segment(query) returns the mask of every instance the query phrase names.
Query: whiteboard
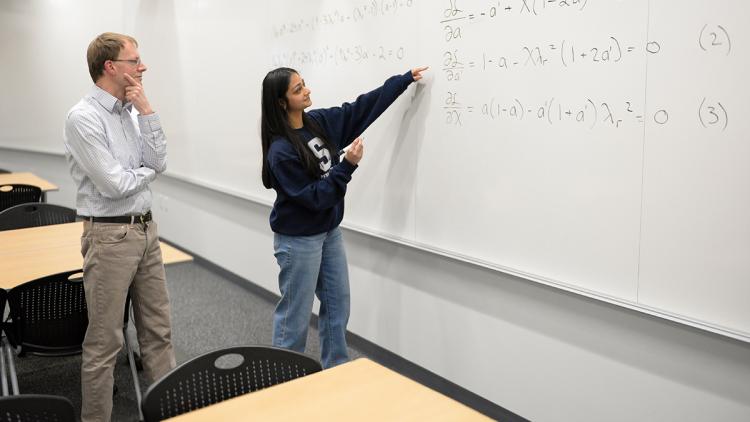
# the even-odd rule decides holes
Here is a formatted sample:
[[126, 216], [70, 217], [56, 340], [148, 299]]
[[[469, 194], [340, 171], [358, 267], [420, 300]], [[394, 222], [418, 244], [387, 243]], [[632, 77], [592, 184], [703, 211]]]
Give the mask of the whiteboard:
[[[268, 70], [283, 65], [298, 69], [311, 89], [314, 108], [338, 105], [419, 64], [431, 67], [425, 80], [412, 86], [365, 133], [365, 156], [350, 185], [344, 224], [351, 228], [737, 338], [750, 342], [750, 219], [750, 121], [748, 69], [750, 62], [750, 6], [738, 0], [503, 0], [376, 0], [357, 2], [341, 0], [277, 1], [265, 4], [235, 0], [201, 1], [109, 2], [113, 21], [140, 40], [143, 59], [150, 67], [144, 79], [149, 97], [161, 116], [169, 141], [169, 175], [270, 205], [275, 195], [261, 186], [259, 126], [261, 80]], [[85, 25], [69, 34], [57, 30], [58, 47], [78, 55], [92, 28]], [[61, 101], [55, 97], [45, 112], [45, 127], [61, 127]], [[1, 103], [3, 127], [18, 128], [7, 102]], [[85, 72], [69, 67], [71, 86], [85, 86]], [[33, 135], [27, 145], [60, 146]], [[70, 4], [58, 14], [76, 16], [85, 13]], [[0, 7], [2, 21], [15, 21], [10, 10]], [[20, 40], [28, 43], [34, 28], [25, 26]], [[0, 146], [9, 144], [8, 137], [0, 134]], [[10, 91], [21, 100], [24, 90]], [[37, 77], [55, 82], [42, 72]], [[15, 55], [26, 49], [12, 47]]]
[[[746, 25], [749, 9], [747, 3], [736, 1], [713, 2], [651, 2], [651, 36], [672, 48], [664, 48], [656, 60], [649, 60], [649, 102], [670, 111], [670, 124], [646, 126], [644, 173], [639, 302], [741, 331], [746, 335], [750, 330], [750, 308], [747, 300], [750, 296], [750, 213], [750, 130], [748, 97], [750, 86], [747, 80], [750, 61], [750, 30]], [[669, 22], [669, 26], [659, 25], [662, 21]], [[685, 11], [676, 16], [675, 10]]]
[[440, 2], [378, 1], [359, 6], [339, 1], [282, 4], [273, 22], [272, 64], [298, 67], [312, 86], [315, 100], [332, 105], [376, 84], [381, 75], [397, 72], [394, 63], [431, 65], [433, 75], [421, 89], [413, 89], [368, 131], [366, 159], [349, 192], [346, 224], [369, 232], [380, 233], [575, 291], [745, 338], [750, 331], [750, 283], [750, 225], [744, 215], [750, 215], [750, 145], [747, 141], [748, 84], [743, 77], [748, 65], [748, 6], [736, 0], [709, 4], [698, 1], [517, 1], [495, 2], [449, 0]]

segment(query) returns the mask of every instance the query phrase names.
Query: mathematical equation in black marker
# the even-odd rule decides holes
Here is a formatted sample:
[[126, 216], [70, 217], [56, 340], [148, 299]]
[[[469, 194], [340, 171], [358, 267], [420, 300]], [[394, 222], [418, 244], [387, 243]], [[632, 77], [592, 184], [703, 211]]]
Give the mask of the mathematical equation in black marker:
[[[647, 116], [631, 101], [599, 101], [587, 98], [573, 102], [565, 102], [552, 97], [540, 104], [528, 104], [517, 98], [501, 101], [493, 97], [477, 106], [465, 104], [460, 101], [458, 93], [448, 91], [444, 99], [442, 107], [447, 125], [463, 127], [465, 116], [477, 116], [486, 120], [534, 121], [551, 125], [563, 123], [574, 123], [588, 129], [603, 127], [618, 129], [629, 123], [643, 125], [648, 117], [659, 126], [669, 123], [669, 112], [665, 109], [659, 109]], [[703, 98], [698, 107], [699, 122], [703, 128], [716, 128], [724, 132], [728, 125], [729, 117], [726, 109], [720, 102]]]
[[464, 1], [456, 0], [448, 0], [447, 7], [443, 10], [441, 23], [446, 23], [463, 21], [472, 22], [486, 20], [493, 20], [504, 16], [525, 15], [531, 15], [538, 16], [544, 12], [563, 11], [569, 10], [574, 11], [583, 11], [589, 0], [516, 0], [494, 1], [487, 2], [485, 7], [469, 10], [462, 7]]
[[462, 60], [458, 48], [443, 52], [443, 65], [442, 69], [449, 81], [459, 81], [464, 71], [473, 69], [485, 71], [494, 69], [506, 71], [522, 67], [537, 67], [541, 68], [554, 66], [569, 67], [574, 65], [619, 63], [626, 57], [634, 53], [649, 51], [657, 51], [653, 48], [659, 44], [652, 42], [639, 49], [632, 45], [623, 45], [616, 37], [611, 37], [599, 44], [591, 43], [585, 46], [565, 40], [556, 43], [552, 42], [541, 46], [523, 46], [517, 49], [517, 54], [502, 55], [483, 52], [481, 58], [466, 60]]
[[565, 103], [553, 97], [540, 104], [533, 105], [528, 104], [517, 98], [505, 101], [498, 100], [493, 97], [482, 103], [478, 107], [465, 105], [458, 101], [458, 95], [454, 92], [448, 92], [444, 100], [445, 124], [459, 126], [463, 125], [463, 114], [475, 114], [483, 118], [491, 120], [510, 120], [519, 121], [530, 120], [542, 122], [551, 125], [562, 122], [568, 122], [577, 123], [589, 129], [594, 129], [597, 125], [618, 128], [623, 127], [626, 119], [639, 124], [644, 122], [644, 114], [636, 110], [632, 102], [624, 100], [622, 103], [600, 102], [587, 98], [576, 103]]
[[272, 62], [274, 66], [285, 66], [300, 67], [305, 65], [328, 66], [337, 66], [347, 64], [371, 63], [377, 61], [400, 61], [404, 59], [407, 53], [404, 47], [400, 46], [394, 47], [379, 46], [371, 47], [367, 47], [362, 45], [344, 46], [326, 46], [308, 50], [285, 52], [273, 55]]
[[413, 6], [414, 0], [372, 0], [344, 10], [335, 10], [323, 13], [312, 17], [304, 18], [273, 26], [273, 31], [274, 37], [278, 38], [291, 34], [307, 31], [315, 31], [324, 27], [328, 27], [353, 22], [360, 22], [370, 18], [385, 17], [397, 14], [403, 10]]

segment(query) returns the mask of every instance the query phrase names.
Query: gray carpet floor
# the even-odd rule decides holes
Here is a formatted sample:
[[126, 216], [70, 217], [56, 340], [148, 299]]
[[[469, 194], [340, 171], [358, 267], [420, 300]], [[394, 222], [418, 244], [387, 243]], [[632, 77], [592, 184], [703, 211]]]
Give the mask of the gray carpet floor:
[[[270, 344], [272, 315], [275, 304], [245, 288], [195, 263], [185, 263], [166, 267], [173, 323], [173, 340], [178, 364], [207, 351], [235, 345]], [[81, 403], [80, 380], [80, 355], [62, 358], [27, 356], [15, 359], [20, 392], [28, 394], [51, 394], [64, 396], [72, 401], [79, 416]], [[126, 355], [123, 349], [119, 356], [115, 372], [115, 382], [118, 392], [114, 395], [112, 421], [138, 421], [138, 412], [135, 394]], [[319, 360], [320, 354], [317, 329], [311, 327], [308, 337], [306, 353]], [[350, 357], [354, 359], [366, 355], [360, 351], [350, 348]], [[141, 379], [142, 392], [147, 388], [145, 381]]]

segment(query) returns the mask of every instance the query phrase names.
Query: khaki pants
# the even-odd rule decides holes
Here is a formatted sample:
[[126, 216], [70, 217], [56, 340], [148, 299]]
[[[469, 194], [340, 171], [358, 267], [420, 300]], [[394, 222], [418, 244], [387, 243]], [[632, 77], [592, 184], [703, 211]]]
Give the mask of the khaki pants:
[[81, 380], [82, 386], [81, 422], [98, 421], [109, 422], [112, 410], [113, 374], [116, 358], [123, 345], [124, 340], [122, 331], [126, 297], [130, 290], [134, 313], [134, 318], [145, 374], [149, 382], [153, 382], [175, 366], [175, 359], [171, 341], [171, 324], [166, 280], [155, 222], [130, 224], [93, 223], [85, 221], [81, 243], [84, 260], [84, 286], [88, 311], [89, 323], [83, 345]]

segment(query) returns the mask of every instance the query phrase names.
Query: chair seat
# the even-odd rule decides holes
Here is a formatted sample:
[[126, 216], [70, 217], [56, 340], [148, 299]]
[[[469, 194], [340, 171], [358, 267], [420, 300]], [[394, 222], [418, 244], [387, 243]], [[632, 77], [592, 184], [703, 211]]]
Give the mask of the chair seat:
[[29, 394], [27, 395], [20, 395], [0, 397], [0, 421], [37, 421], [76, 422], [73, 404], [65, 397], [50, 395]]

